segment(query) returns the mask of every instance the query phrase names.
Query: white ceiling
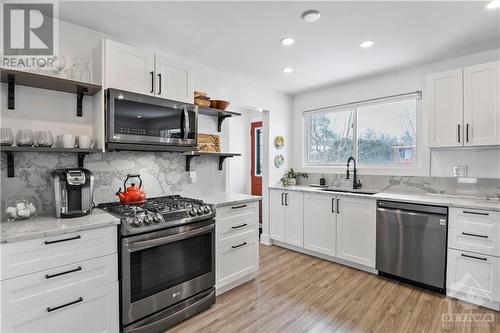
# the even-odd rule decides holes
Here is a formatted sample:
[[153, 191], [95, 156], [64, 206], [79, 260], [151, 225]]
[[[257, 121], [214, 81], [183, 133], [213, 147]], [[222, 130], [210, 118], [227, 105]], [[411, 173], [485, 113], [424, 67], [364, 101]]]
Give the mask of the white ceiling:
[[[104, 1], [86, 2], [60, 2], [59, 14], [61, 19], [159, 50], [163, 50], [185, 59], [260, 82], [270, 87], [290, 93], [295, 93], [320, 86], [338, 83], [428, 62], [499, 47], [500, 35], [500, 10], [491, 11], [485, 8], [485, 2], [255, 2], [143, 2], [139, 1], [125, 2]], [[314, 23], [306, 23], [299, 18], [303, 11], [312, 8], [322, 11], [320, 20]], [[284, 48], [280, 41], [283, 36], [290, 36], [296, 39], [295, 45]], [[361, 49], [358, 44], [365, 39], [375, 40], [375, 46], [369, 49]], [[283, 74], [281, 68], [289, 65], [295, 70], [290, 74]]]

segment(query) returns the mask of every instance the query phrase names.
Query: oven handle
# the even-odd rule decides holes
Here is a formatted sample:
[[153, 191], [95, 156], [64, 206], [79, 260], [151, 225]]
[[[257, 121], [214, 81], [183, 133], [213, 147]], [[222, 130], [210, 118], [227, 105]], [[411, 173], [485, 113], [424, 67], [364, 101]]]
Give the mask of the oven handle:
[[206, 233], [214, 229], [216, 225], [213, 224], [206, 226], [192, 230], [173, 235], [147, 240], [128, 243], [125, 245], [130, 253], [132, 252], [152, 247], [166, 244], [185, 239], [191, 237]]

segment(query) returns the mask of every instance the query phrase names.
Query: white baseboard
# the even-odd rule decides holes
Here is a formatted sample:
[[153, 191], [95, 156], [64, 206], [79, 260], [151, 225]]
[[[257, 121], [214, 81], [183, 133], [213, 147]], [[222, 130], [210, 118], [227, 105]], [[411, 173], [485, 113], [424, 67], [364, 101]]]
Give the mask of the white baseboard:
[[480, 306], [491, 309], [496, 311], [500, 311], [500, 303], [474, 295], [467, 294], [463, 292], [458, 292], [454, 290], [447, 289], [446, 295], [449, 297], [457, 299], [462, 301]]
[[273, 241], [270, 238], [268, 234], [261, 234], [260, 237], [260, 243], [268, 246], [273, 245]]

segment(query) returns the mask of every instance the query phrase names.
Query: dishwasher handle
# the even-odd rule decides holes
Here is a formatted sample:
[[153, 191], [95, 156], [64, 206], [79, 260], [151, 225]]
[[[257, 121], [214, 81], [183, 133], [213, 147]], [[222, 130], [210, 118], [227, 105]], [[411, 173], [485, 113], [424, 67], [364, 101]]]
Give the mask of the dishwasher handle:
[[386, 201], [378, 200], [377, 203], [377, 209], [382, 209], [398, 211], [409, 211], [419, 213], [431, 214], [442, 215], [448, 215], [448, 208], [441, 206], [436, 206], [419, 204], [400, 202]]

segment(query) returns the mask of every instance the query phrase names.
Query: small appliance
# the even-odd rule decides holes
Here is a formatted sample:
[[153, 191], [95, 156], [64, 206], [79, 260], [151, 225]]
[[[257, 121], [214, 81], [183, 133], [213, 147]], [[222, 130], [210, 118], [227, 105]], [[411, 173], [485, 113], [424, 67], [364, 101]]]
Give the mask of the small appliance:
[[94, 177], [89, 170], [81, 168], [68, 168], [64, 169], [56, 169], [51, 174], [53, 182], [54, 195], [55, 211], [57, 217], [67, 218], [87, 215], [92, 212], [93, 204]]

